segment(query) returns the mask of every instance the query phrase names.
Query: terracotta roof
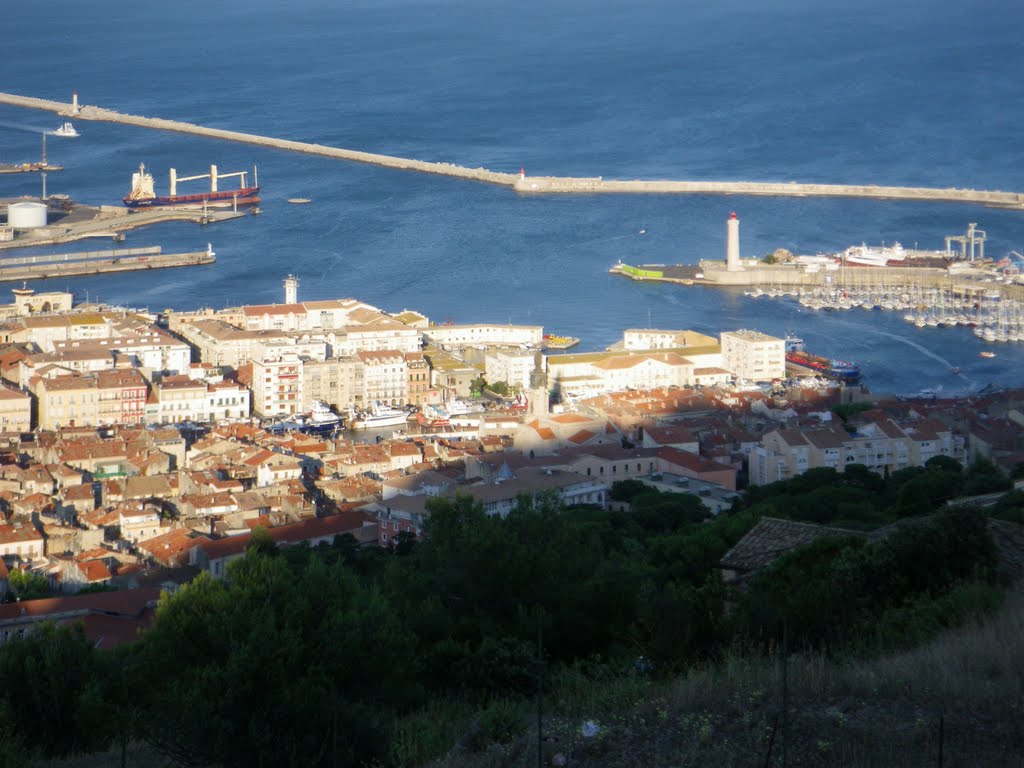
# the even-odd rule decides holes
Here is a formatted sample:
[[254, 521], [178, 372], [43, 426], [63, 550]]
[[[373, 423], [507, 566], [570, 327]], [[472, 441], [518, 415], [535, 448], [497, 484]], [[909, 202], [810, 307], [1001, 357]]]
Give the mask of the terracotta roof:
[[768, 517], [764, 518], [721, 558], [720, 564], [722, 568], [743, 572], [752, 572], [769, 565], [786, 553], [825, 537], [866, 537], [865, 533]]

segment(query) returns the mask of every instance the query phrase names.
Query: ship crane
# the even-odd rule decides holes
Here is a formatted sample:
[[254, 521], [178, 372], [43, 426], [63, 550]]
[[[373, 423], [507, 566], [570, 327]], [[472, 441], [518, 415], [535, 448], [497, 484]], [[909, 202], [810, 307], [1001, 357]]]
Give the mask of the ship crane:
[[[218, 180], [233, 177], [240, 177], [240, 188], [246, 188], [248, 171], [235, 172], [223, 174], [219, 174], [216, 165], [211, 164], [209, 173], [196, 175], [185, 177], [178, 177], [175, 169], [170, 167], [169, 174], [169, 192], [172, 197], [177, 196], [177, 182], [182, 182], [210, 178], [210, 192], [218, 192]], [[258, 186], [258, 180], [256, 168], [254, 167], [253, 172], [254, 182], [254, 186]]]
[[975, 262], [975, 246], [977, 245], [979, 250], [978, 255], [979, 260], [984, 260], [984, 244], [988, 234], [983, 230], [977, 229], [977, 223], [969, 223], [965, 235], [953, 236], [945, 236], [946, 250], [947, 256], [951, 256], [951, 243], [955, 241], [960, 244], [960, 257], [962, 260], [967, 258], [969, 253], [969, 262]]

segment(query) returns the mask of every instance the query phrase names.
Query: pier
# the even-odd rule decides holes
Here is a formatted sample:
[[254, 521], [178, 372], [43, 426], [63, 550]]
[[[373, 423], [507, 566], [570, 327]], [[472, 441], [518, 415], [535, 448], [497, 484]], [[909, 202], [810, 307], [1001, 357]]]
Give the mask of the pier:
[[186, 122], [126, 114], [95, 106], [61, 102], [0, 92], [0, 104], [47, 111], [77, 119], [107, 122], [182, 133], [393, 168], [458, 178], [504, 186], [522, 194], [685, 194], [865, 198], [870, 199], [968, 203], [996, 207], [1024, 210], [1024, 193], [951, 188], [946, 189], [896, 186], [729, 181], [611, 180], [600, 177], [576, 177], [530, 176], [520, 173], [505, 173], [444, 163], [411, 159], [206, 127]]
[[[70, 211], [43, 227], [19, 232], [13, 239], [0, 238], [0, 251], [20, 248], [62, 244], [95, 237], [110, 237], [116, 239], [123, 239], [119, 234], [144, 226], [172, 221], [189, 221], [199, 224], [208, 224], [247, 216], [244, 211], [179, 207], [161, 207], [135, 212], [120, 207], [106, 206], [95, 207], [71, 203]], [[6, 215], [6, 200], [0, 203], [0, 210]]]
[[206, 251], [162, 255], [160, 246], [140, 248], [115, 249], [111, 250], [9, 258], [0, 260], [0, 282], [86, 275], [209, 264], [215, 262], [215, 255], [209, 243]]

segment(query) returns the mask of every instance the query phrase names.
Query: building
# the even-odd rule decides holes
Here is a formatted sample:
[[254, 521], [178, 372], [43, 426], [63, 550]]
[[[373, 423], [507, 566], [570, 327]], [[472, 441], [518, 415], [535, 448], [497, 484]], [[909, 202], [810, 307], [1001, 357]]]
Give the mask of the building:
[[302, 367], [302, 410], [307, 413], [312, 407], [313, 401], [322, 401], [340, 410], [363, 407], [365, 395], [365, 368], [360, 358], [349, 356], [331, 357], [321, 361], [305, 360]]
[[508, 384], [511, 388], [525, 391], [530, 385], [530, 375], [534, 366], [534, 355], [532, 351], [518, 347], [510, 348], [499, 348], [488, 349], [484, 357], [485, 375], [487, 382], [491, 384], [501, 382]]
[[430, 366], [422, 352], [409, 352], [404, 355], [406, 363], [407, 375], [406, 399], [409, 404], [419, 406], [432, 401], [431, 386]]
[[17, 521], [13, 523], [0, 524], [0, 557], [15, 556], [25, 560], [31, 560], [44, 557], [45, 545], [44, 536], [33, 523]]
[[407, 389], [409, 381], [408, 366], [404, 352], [396, 350], [385, 350], [381, 351], [362, 351], [355, 354], [364, 366], [365, 403], [372, 403], [377, 401], [394, 406], [406, 404], [408, 396]]
[[623, 335], [623, 349], [630, 351], [664, 350], [673, 349], [678, 351], [684, 348], [690, 348], [713, 347], [718, 345], [718, 340], [712, 337], [689, 330], [631, 329], [627, 329]]
[[526, 346], [539, 347], [543, 340], [543, 326], [486, 324], [456, 325], [435, 325], [422, 330], [423, 337], [430, 343], [445, 347], [484, 346], [488, 345], [507, 346]]
[[145, 421], [148, 386], [138, 369], [126, 368], [103, 371], [84, 375], [62, 375], [51, 378], [36, 378], [32, 382], [38, 405], [38, 428], [50, 431], [62, 426], [92, 426], [122, 424], [140, 424]]
[[735, 374], [738, 378], [751, 381], [768, 381], [785, 378], [785, 341], [753, 330], [739, 330], [721, 333], [722, 366]]
[[303, 411], [303, 361], [295, 354], [288, 354], [273, 360], [253, 361], [252, 390], [252, 409], [257, 416], [268, 418], [283, 414], [292, 415]]
[[31, 430], [31, 410], [32, 400], [29, 394], [18, 390], [6, 384], [0, 384], [0, 432], [26, 432]]

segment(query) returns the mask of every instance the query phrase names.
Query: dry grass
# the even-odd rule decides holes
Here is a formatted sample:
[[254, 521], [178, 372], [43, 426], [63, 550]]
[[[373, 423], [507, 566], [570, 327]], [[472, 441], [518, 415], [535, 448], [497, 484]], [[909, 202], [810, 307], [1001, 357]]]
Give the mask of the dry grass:
[[[1024, 767], [1024, 594], [1015, 591], [991, 619], [946, 632], [920, 648], [874, 660], [839, 664], [821, 655], [790, 656], [787, 666], [788, 707], [783, 711], [781, 666], [776, 659], [734, 656], [713, 669], [697, 670], [664, 686], [635, 678], [596, 683], [579, 676], [561, 675], [546, 707], [553, 713], [545, 719], [544, 765], [552, 765], [556, 753], [572, 768], [654, 768], [771, 766], [785, 766], [937, 766], [940, 740], [945, 766]], [[437, 763], [438, 768], [514, 768], [537, 765], [535, 728], [516, 743], [478, 753], [457, 755]], [[584, 719], [595, 719], [603, 726], [600, 738], [587, 740], [579, 734]]]

